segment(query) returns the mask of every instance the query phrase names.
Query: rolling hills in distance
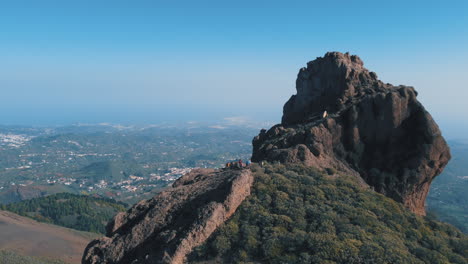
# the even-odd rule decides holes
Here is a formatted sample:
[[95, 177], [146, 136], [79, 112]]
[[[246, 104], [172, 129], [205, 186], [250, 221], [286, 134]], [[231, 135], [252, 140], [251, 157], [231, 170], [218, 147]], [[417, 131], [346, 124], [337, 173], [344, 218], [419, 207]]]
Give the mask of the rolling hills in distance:
[[[81, 195], [94, 195], [122, 201], [128, 204], [150, 197], [170, 184], [182, 174], [176, 172], [171, 175], [171, 168], [182, 169], [201, 166], [214, 167], [221, 167], [225, 160], [233, 160], [239, 158], [248, 159], [251, 149], [251, 140], [259, 129], [250, 127], [236, 127], [234, 132], [227, 129], [204, 127], [194, 129], [178, 128], [176, 133], [169, 133], [168, 128], [149, 128], [152, 132], [146, 130], [128, 128], [123, 130], [110, 126], [96, 126], [57, 128], [3, 128], [0, 133], [4, 135], [21, 135], [27, 139], [21, 141], [3, 140], [0, 153], [2, 166], [0, 172], [1, 178], [0, 202], [4, 207], [9, 204], [11, 210], [41, 221], [84, 230], [102, 233], [105, 225], [105, 218], [109, 218], [119, 210], [102, 208], [105, 217], [97, 216], [101, 221], [100, 225], [80, 227], [75, 225], [78, 211], [73, 212], [69, 215], [63, 214], [43, 214], [40, 207], [34, 212], [27, 205], [43, 203], [46, 195], [51, 201], [66, 193]], [[461, 191], [468, 185], [468, 180], [465, 176], [468, 153], [468, 144], [462, 141], [449, 141], [454, 156], [442, 174], [436, 178], [432, 185], [427, 200], [429, 215], [455, 226], [466, 233], [468, 224], [465, 192]], [[131, 148], [112, 149], [114, 142], [108, 138], [117, 138], [121, 141], [138, 142]], [[99, 181], [105, 181], [111, 183], [127, 181], [129, 187], [136, 186], [138, 191], [129, 191], [119, 186], [103, 186]], [[21, 251], [3, 251], [5, 256], [23, 258], [35, 255]], [[87, 179], [83, 189], [79, 187], [79, 183], [66, 181], [70, 179]], [[173, 162], [163, 158], [169, 153], [180, 158], [178, 162]], [[41, 160], [35, 155], [43, 149], [47, 149]], [[21, 202], [23, 210], [13, 209], [14, 203]], [[157, 162], [150, 165], [147, 161], [158, 156]], [[145, 152], [146, 141], [148, 142], [151, 155]], [[151, 144], [163, 145], [163, 148], [151, 148]], [[95, 143], [86, 144], [88, 137]], [[54, 173], [45, 173], [49, 168]], [[187, 144], [192, 149], [187, 152]], [[158, 180], [153, 176], [161, 176]], [[211, 143], [206, 146], [207, 141]]]
[[106, 197], [118, 199], [130, 204], [136, 202], [144, 197], [150, 197], [193, 167], [222, 167], [226, 161], [241, 158], [246, 159], [250, 157], [252, 135], [258, 131], [258, 127], [244, 126], [230, 126], [222, 125], [204, 126], [191, 123], [180, 126], [165, 126], [125, 127], [114, 125], [81, 125], [53, 128], [0, 127], [0, 203], [9, 203], [61, 192], [67, 192], [79, 194], [98, 194]]
[[[248, 159], [251, 151], [251, 140], [258, 131], [258, 127], [248, 126], [225, 127], [225, 129], [202, 126], [194, 128], [185, 125], [177, 128], [170, 127], [124, 128], [114, 125], [88, 125], [51, 128], [15, 127], [0, 127], [0, 133], [3, 137], [0, 143], [0, 204], [7, 204], [58, 193], [93, 194], [122, 201], [128, 204], [150, 197], [173, 182], [183, 171], [171, 171], [171, 167], [181, 169], [193, 167], [222, 167], [225, 161], [239, 158]], [[428, 210], [438, 218], [456, 226], [466, 233], [468, 229], [468, 210], [464, 201], [468, 200], [467, 193], [459, 190], [466, 190], [468, 183], [468, 143], [464, 141], [448, 141], [454, 156], [442, 174], [435, 178], [427, 199]], [[124, 146], [134, 145], [130, 148], [114, 145], [114, 141], [125, 142]], [[174, 162], [169, 158], [165, 158], [170, 152], [173, 157], [179, 157], [179, 161]], [[122, 181], [128, 181], [127, 183], [111, 186]], [[99, 184], [103, 179], [108, 185]]]

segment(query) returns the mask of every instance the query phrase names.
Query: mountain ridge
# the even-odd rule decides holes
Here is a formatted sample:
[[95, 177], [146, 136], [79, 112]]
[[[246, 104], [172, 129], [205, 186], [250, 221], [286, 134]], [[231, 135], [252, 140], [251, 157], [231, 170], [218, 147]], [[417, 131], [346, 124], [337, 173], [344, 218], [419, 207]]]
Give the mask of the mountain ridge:
[[[466, 263], [468, 252], [460, 250], [468, 241], [461, 232], [444, 226], [439, 233], [437, 222], [423, 222], [425, 199], [432, 179], [442, 171], [450, 158], [450, 151], [435, 122], [416, 98], [417, 94], [413, 87], [387, 85], [377, 79], [377, 75], [364, 68], [362, 60], [354, 55], [332, 52], [309, 63], [298, 73], [297, 92], [284, 106], [282, 123], [260, 133], [253, 141], [252, 169], [229, 169], [197, 171], [184, 176], [169, 189], [149, 200], [136, 204], [126, 213], [117, 215], [109, 224], [106, 236], [89, 244], [83, 255], [83, 263], [213, 263], [250, 261], [264, 263], [372, 263], [380, 259], [382, 263], [394, 263], [408, 260], [415, 263], [423, 263], [428, 261]], [[214, 221], [209, 217], [201, 217], [200, 212], [210, 204], [230, 213]], [[238, 220], [254, 220], [244, 232], [230, 219], [231, 215]], [[301, 210], [300, 204], [315, 203], [314, 196], [326, 206], [312, 204], [309, 212]], [[304, 239], [297, 242], [287, 236], [288, 231], [294, 233], [296, 228]], [[242, 197], [234, 206], [229, 206], [230, 196]], [[343, 245], [332, 244], [333, 239], [339, 232]], [[284, 234], [271, 241], [266, 239], [270, 233]], [[213, 255], [207, 249], [213, 241], [217, 241]], [[202, 197], [202, 203], [194, 203], [190, 197]], [[260, 174], [257, 163], [265, 167], [265, 175]], [[267, 217], [269, 226], [263, 228], [262, 217]], [[351, 251], [341, 248], [350, 243], [354, 245]], [[389, 246], [393, 253], [382, 257]], [[236, 247], [229, 251], [231, 243], [247, 247]], [[290, 249], [288, 242], [297, 243], [296, 248]], [[399, 230], [405, 234], [393, 234], [392, 228]], [[235, 239], [225, 237], [229, 232], [235, 235]], [[372, 201], [370, 207], [363, 200]], [[417, 215], [405, 211], [404, 206]], [[391, 208], [378, 208], [380, 204]], [[328, 218], [317, 221], [322, 215]], [[428, 239], [420, 244], [418, 239]], [[324, 255], [328, 250], [335, 253]], [[338, 199], [336, 204], [327, 204]], [[331, 248], [323, 247], [328, 242]], [[313, 248], [324, 248], [320, 252]], [[379, 253], [371, 254], [375, 248]], [[250, 228], [254, 235], [248, 235]], [[233, 184], [237, 181], [244, 185]]]
[[216, 229], [220, 225], [230, 217], [249, 194], [253, 179], [249, 170], [229, 170], [217, 171], [210, 169], [197, 169], [183, 176], [174, 183], [172, 187], [149, 200], [139, 202], [126, 213], [120, 213], [108, 224], [106, 237], [91, 242], [87, 247], [83, 256], [83, 263], [174, 263], [181, 263], [194, 247], [201, 245]]

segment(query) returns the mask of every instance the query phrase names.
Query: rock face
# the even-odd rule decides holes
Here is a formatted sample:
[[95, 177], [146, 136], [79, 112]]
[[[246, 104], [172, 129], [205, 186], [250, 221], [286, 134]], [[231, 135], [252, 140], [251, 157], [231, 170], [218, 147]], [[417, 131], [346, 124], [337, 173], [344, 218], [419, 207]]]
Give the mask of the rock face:
[[331, 168], [356, 176], [379, 192], [401, 203], [414, 212], [421, 215], [425, 214], [424, 203], [431, 183], [434, 177], [441, 173], [450, 158], [450, 151], [437, 125], [430, 115], [416, 99], [417, 93], [412, 87], [386, 85], [378, 79], [376, 74], [364, 68], [362, 60], [354, 55], [331, 52], [324, 56], [308, 63], [307, 67], [300, 70], [296, 82], [297, 94], [292, 96], [285, 105], [283, 111], [282, 123], [273, 127], [269, 131], [263, 130], [253, 141], [253, 152], [252, 161], [259, 161], [263, 160], [290, 163], [298, 162], [324, 169]]
[[217, 227], [226, 221], [249, 194], [253, 179], [250, 170], [232, 170], [218, 171], [206, 169], [198, 169], [182, 177], [174, 183], [173, 187], [161, 193], [149, 200], [142, 201], [135, 205], [126, 213], [120, 213], [108, 224], [106, 237], [93, 241], [87, 246], [81, 263], [111, 263], [115, 264], [144, 263], [182, 263], [187, 255], [195, 247], [203, 243]]

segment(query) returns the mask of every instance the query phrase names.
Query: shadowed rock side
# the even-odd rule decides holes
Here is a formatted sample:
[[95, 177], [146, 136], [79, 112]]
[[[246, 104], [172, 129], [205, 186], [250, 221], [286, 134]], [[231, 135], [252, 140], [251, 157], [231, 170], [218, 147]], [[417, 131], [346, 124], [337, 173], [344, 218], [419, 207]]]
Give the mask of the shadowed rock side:
[[174, 183], [173, 187], [159, 194], [152, 199], [139, 202], [126, 213], [120, 213], [108, 224], [106, 237], [91, 242], [86, 249], [83, 258], [83, 263], [182, 263], [187, 255], [195, 247], [203, 243], [215, 229], [230, 217], [249, 194], [253, 179], [250, 170], [232, 170], [218, 171], [207, 169], [198, 169], [182, 177]]
[[253, 141], [253, 152], [252, 161], [278, 161], [288, 163], [298, 162], [319, 168], [332, 168], [359, 177], [379, 192], [401, 203], [414, 212], [421, 215], [425, 214], [424, 203], [431, 183], [434, 177], [441, 173], [450, 158], [450, 151], [437, 125], [430, 115], [416, 99], [417, 93], [412, 87], [402, 86], [393, 86], [379, 81], [376, 74], [365, 69], [360, 58], [353, 55], [332, 52], [307, 64], [307, 68], [301, 68], [296, 83], [297, 91], [284, 106], [282, 124], [276, 125], [267, 131], [263, 130]]

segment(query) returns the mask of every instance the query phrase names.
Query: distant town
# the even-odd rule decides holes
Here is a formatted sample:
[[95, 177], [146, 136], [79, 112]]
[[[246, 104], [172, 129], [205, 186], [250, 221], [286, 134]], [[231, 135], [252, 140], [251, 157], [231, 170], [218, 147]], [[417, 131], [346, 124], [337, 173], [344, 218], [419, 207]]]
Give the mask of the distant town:
[[53, 128], [0, 127], [0, 203], [8, 203], [59, 192], [68, 192], [80, 194], [91, 194], [131, 202], [150, 197], [160, 190], [167, 187], [184, 174], [198, 167], [222, 167], [226, 162], [241, 158], [249, 159], [251, 151], [251, 140], [259, 129], [251, 127], [233, 127], [236, 129], [226, 129], [227, 124], [204, 126], [191, 125], [178, 127], [150, 126], [138, 127], [101, 124], [99, 125], [81, 125]]

